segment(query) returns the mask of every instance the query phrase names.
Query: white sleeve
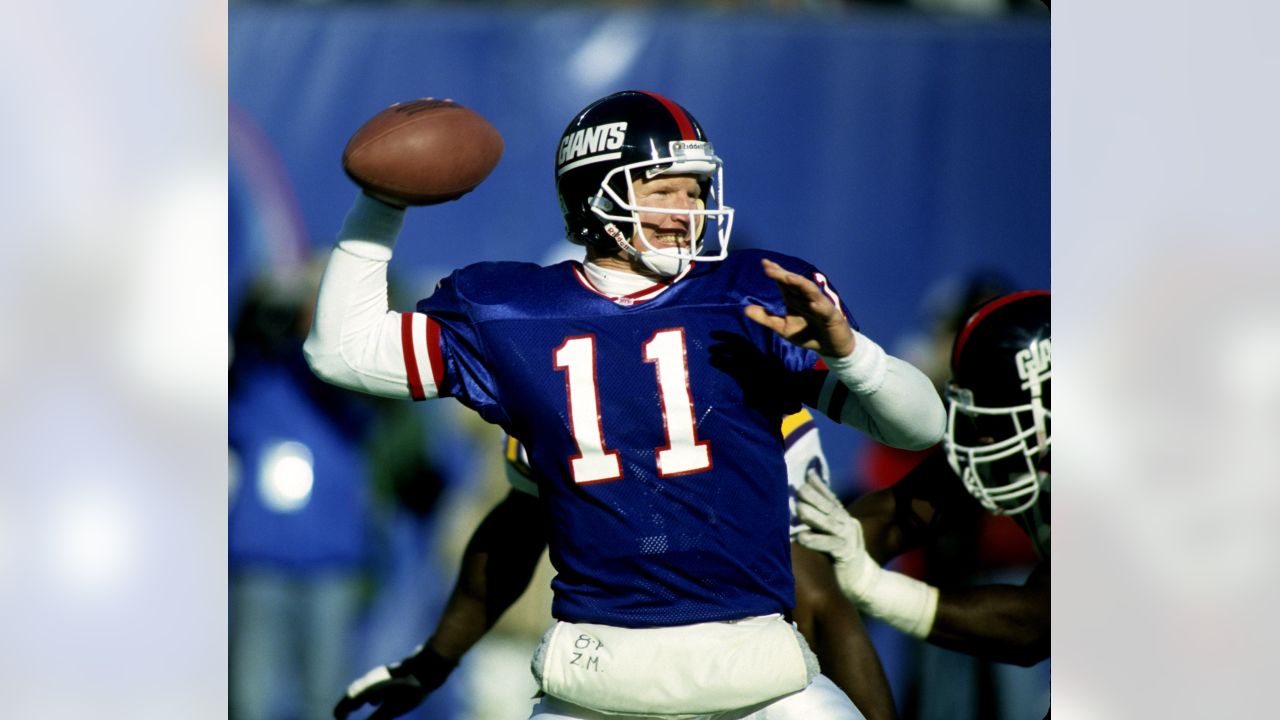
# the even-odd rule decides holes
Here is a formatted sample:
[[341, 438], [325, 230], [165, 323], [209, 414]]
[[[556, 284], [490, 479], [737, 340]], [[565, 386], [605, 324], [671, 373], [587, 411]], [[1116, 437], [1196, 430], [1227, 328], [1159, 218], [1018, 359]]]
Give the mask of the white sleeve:
[[918, 450], [932, 446], [941, 440], [945, 431], [946, 415], [941, 399], [929, 378], [910, 363], [888, 354], [877, 343], [855, 330], [855, 348], [851, 354], [843, 358], [822, 357], [830, 372], [819, 394], [817, 409], [835, 420], [863, 431], [878, 441], [896, 448]]
[[[405, 213], [360, 193], [347, 215], [322, 278], [312, 326], [303, 348], [310, 368], [325, 381], [350, 389], [390, 398], [421, 398], [437, 396], [430, 368], [421, 365], [430, 362], [425, 339], [430, 321], [424, 314], [391, 312], [388, 302], [387, 268]], [[411, 382], [410, 371], [415, 375], [426, 374], [427, 378], [417, 384]], [[411, 340], [406, 353], [405, 337]], [[421, 352], [412, 353], [415, 345]]]

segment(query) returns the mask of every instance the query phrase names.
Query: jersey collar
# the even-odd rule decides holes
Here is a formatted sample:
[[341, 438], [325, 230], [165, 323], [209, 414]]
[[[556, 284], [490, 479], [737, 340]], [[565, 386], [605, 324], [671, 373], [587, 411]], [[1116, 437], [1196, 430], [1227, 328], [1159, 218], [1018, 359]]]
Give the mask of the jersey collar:
[[575, 275], [581, 284], [590, 291], [619, 305], [628, 306], [640, 303], [654, 298], [686, 275], [692, 268], [693, 264], [679, 275], [669, 280], [656, 282], [649, 278], [638, 274], [605, 268], [588, 261], [574, 264], [573, 268]]

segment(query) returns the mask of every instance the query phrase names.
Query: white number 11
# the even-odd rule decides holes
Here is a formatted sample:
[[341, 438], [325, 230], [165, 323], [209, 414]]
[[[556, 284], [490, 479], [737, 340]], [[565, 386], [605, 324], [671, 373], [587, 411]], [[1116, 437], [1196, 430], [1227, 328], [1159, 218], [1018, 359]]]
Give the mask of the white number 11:
[[[690, 390], [683, 329], [677, 328], [657, 331], [643, 346], [645, 362], [654, 364], [661, 401], [667, 446], [656, 449], [656, 461], [660, 476], [667, 477], [703, 471], [712, 467], [708, 442], [698, 442]], [[581, 484], [618, 479], [622, 475], [618, 452], [607, 450], [604, 440], [596, 375], [595, 338], [592, 334], [567, 338], [553, 353], [556, 370], [566, 370], [566, 387], [571, 428], [579, 454], [571, 459], [571, 470], [575, 482]]]

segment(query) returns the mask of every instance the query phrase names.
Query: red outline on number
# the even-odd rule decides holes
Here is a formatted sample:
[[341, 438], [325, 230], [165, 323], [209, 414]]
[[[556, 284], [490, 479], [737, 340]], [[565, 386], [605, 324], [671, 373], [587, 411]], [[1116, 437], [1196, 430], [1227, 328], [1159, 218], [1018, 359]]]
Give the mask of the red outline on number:
[[[564, 370], [567, 408], [569, 415], [570, 431], [579, 454], [568, 459], [570, 472], [576, 485], [584, 485], [615, 481], [623, 477], [619, 452], [607, 450], [604, 437], [598, 384], [596, 376], [596, 349], [595, 334], [588, 334], [566, 337], [560, 346], [556, 347], [552, 352], [553, 368], [557, 371]], [[574, 467], [574, 460], [585, 458], [574, 422], [575, 414], [573, 410], [573, 395], [570, 383], [570, 366], [557, 364], [556, 357], [572, 340], [585, 339], [590, 340], [590, 357], [591, 387], [595, 395], [596, 421], [601, 450], [604, 457], [614, 456], [618, 470], [617, 475], [592, 480], [578, 481]]]
[[[675, 477], [709, 471], [713, 466], [709, 445], [709, 441], [698, 441], [696, 416], [694, 410], [688, 372], [687, 347], [683, 326], [657, 330], [641, 346], [645, 354], [644, 362], [653, 364], [658, 388], [659, 400], [664, 426], [664, 434], [667, 440], [667, 446], [655, 448], [655, 464], [661, 477]], [[648, 346], [656, 339], [657, 335], [674, 331], [680, 336], [682, 372], [685, 386], [685, 400], [691, 422], [691, 430], [693, 434], [693, 446], [706, 448], [707, 465], [672, 473], [664, 472], [661, 467], [660, 453], [665, 450], [674, 450], [673, 446], [666, 405], [663, 401], [661, 366], [657, 359], [648, 359]]]

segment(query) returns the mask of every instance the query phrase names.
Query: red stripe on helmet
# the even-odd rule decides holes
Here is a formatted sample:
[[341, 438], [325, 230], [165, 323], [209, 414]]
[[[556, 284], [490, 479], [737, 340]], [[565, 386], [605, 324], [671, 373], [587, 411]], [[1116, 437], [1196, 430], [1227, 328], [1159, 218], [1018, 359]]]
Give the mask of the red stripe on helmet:
[[1048, 296], [1051, 292], [1043, 290], [1031, 290], [1012, 293], [993, 300], [984, 305], [972, 314], [958, 335], [954, 345], [951, 360], [951, 364], [953, 368], [968, 338], [974, 329], [988, 316], [997, 309], [1016, 301], [1035, 296]]
[[693, 140], [697, 138], [692, 123], [687, 114], [679, 105], [667, 98], [652, 92], [639, 91], [659, 101], [668, 111], [676, 121], [681, 133], [682, 139], [687, 140]]

